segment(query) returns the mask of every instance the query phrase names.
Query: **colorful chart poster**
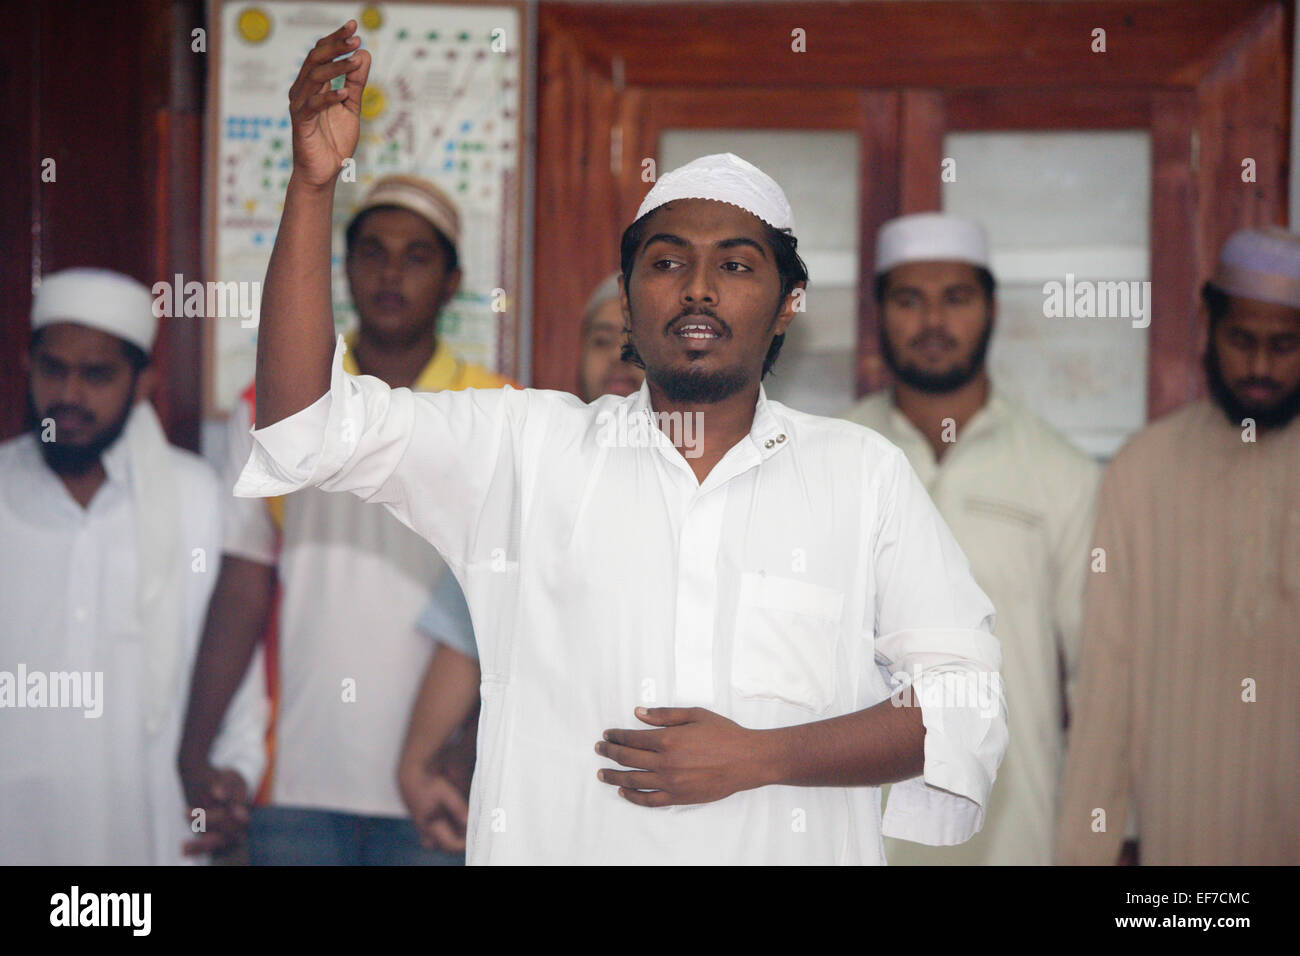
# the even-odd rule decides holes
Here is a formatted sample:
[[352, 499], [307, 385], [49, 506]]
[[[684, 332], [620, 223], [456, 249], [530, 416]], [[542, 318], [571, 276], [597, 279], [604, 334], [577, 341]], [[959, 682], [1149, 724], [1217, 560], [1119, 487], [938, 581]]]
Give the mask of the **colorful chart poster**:
[[[516, 370], [520, 189], [520, 129], [523, 22], [518, 5], [310, 2], [218, 2], [216, 9], [208, 163], [208, 279], [262, 283], [276, 234], [292, 163], [287, 95], [304, 58], [319, 38], [356, 18], [363, 46], [372, 54], [372, 69], [362, 103], [362, 128], [352, 182], [340, 180], [336, 191], [333, 254], [333, 293], [336, 324], [343, 332], [356, 323], [343, 268], [344, 226], [373, 180], [394, 172], [428, 177], [454, 197], [461, 215], [461, 289], [442, 315], [438, 334], [463, 358], [512, 375]], [[224, 414], [254, 375], [256, 322], [222, 317], [211, 321], [208, 413]]]

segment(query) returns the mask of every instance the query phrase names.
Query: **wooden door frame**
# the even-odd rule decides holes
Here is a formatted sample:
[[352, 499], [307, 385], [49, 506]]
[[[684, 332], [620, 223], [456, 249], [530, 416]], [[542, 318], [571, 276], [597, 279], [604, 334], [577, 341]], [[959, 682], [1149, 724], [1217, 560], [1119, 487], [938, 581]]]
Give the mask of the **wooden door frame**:
[[[959, 129], [1147, 128], [1152, 134], [1152, 244], [1153, 318], [1149, 333], [1148, 416], [1155, 417], [1203, 393], [1200, 359], [1205, 331], [1198, 290], [1222, 242], [1235, 228], [1286, 221], [1293, 0], [1145, 0], [1031, 4], [1004, 1], [970, 4], [919, 2], [756, 4], [741, 19], [734, 4], [651, 4], [547, 3], [540, 5], [536, 250], [533, 375], [538, 387], [574, 389], [579, 340], [577, 318], [591, 288], [616, 265], [618, 238], [648, 185], [640, 182], [640, 157], [655, 155], [656, 120], [671, 114], [655, 101], [714, 95], [722, 102], [763, 96], [764, 88], [806, 92], [812, 117], [820, 99], [850, 91], [895, 97], [895, 105], [861, 110], [862, 157], [876, 157], [878, 165], [862, 171], [862, 274], [869, 276], [875, 229], [890, 216], [939, 206], [942, 134]], [[869, 283], [860, 283], [858, 391], [876, 386], [874, 305]], [[1108, 53], [1092, 53], [1088, 40], [1099, 23], [1107, 29]], [[790, 51], [793, 27], [804, 29], [809, 54]], [[1241, 183], [1241, 161], [1255, 158], [1256, 182]]]

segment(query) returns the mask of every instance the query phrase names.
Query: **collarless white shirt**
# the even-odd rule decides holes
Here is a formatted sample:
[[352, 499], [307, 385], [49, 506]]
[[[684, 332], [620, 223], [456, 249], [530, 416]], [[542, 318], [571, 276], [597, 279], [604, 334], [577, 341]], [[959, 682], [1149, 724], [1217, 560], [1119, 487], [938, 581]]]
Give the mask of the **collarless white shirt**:
[[905, 453], [971, 563], [974, 577], [996, 606], [1007, 696], [1014, 702], [1009, 715], [1010, 743], [982, 832], [961, 847], [933, 848], [887, 841], [890, 862], [917, 865], [1048, 865], [1052, 859], [1053, 830], [1065, 747], [1060, 671], [1072, 682], [1077, 669], [1084, 584], [1088, 566], [1099, 466], [1029, 411], [993, 392], [939, 459], [921, 432], [898, 408], [887, 390], [861, 400], [843, 417], [880, 432]]
[[[163, 729], [151, 735], [146, 728], [149, 705], [144, 655], [147, 647], [138, 613], [136, 552], [129, 462], [121, 439], [103, 453], [106, 480], [83, 509], [43, 461], [35, 436], [30, 433], [0, 444], [0, 539], [4, 542], [0, 596], [0, 671], [38, 673], [102, 674], [101, 713], [88, 717], [86, 707], [3, 707], [0, 717], [0, 864], [91, 865], [178, 864], [183, 843], [194, 836], [175, 765], [193, 658], [220, 560], [218, 485], [212, 470], [198, 457], [174, 448], [169, 449], [179, 497], [177, 561], [184, 561], [183, 624], [170, 707]], [[214, 750], [214, 762], [238, 770], [252, 790], [262, 769], [261, 731], [264, 724], [254, 681], [245, 681]]]
[[[259, 431], [236, 495], [277, 495], [311, 484], [383, 504], [439, 550], [461, 583], [473, 616], [483, 678], [478, 760], [471, 797], [468, 856], [470, 863], [883, 863], [879, 788], [764, 787], [698, 806], [649, 810], [629, 803], [595, 775], [607, 762], [592, 749], [607, 727], [636, 727], [635, 706], [703, 706], [756, 730], [794, 725], [857, 711], [883, 700], [890, 690], [882, 671], [920, 674], [918, 693], [1000, 668], [991, 604], [975, 583], [963, 556], [902, 454], [877, 434], [849, 423], [800, 413], [759, 396], [751, 433], [731, 448], [701, 484], [679, 452], [648, 419], [649, 388], [627, 397], [605, 396], [587, 406], [569, 394], [513, 388], [418, 394], [343, 371], [340, 339], [328, 394], [297, 414]], [[921, 705], [926, 731], [924, 776], [896, 785], [883, 830], [911, 840], [959, 843], [977, 830], [1006, 742], [1005, 705], [999, 692], [990, 706]]]

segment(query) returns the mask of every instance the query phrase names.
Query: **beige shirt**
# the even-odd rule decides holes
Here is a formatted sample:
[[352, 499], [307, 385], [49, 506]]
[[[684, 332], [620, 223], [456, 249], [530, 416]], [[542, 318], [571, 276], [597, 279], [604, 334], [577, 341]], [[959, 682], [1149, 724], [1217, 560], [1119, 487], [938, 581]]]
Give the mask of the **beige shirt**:
[[1073, 864], [1112, 864], [1120, 852], [1128, 812], [1135, 801], [1143, 865], [1300, 864], [1300, 737], [1297, 733], [1297, 693], [1300, 689], [1300, 419], [1251, 443], [1206, 399], [1171, 414], [1139, 433], [1118, 455], [1103, 477], [1095, 545], [1105, 550], [1106, 571], [1088, 575], [1077, 719], [1072, 730], [1058, 831], [1058, 862]]
[[1033, 414], [995, 394], [967, 423], [940, 461], [922, 433], [896, 408], [889, 392], [879, 392], [863, 400], [843, 416], [876, 430], [904, 451], [969, 560], [977, 582], [993, 601], [1004, 652], [1003, 676], [1008, 704], [1009, 747], [991, 796], [983, 830], [964, 845], [937, 847], [886, 839], [886, 857], [891, 864], [918, 865], [1048, 864], [1051, 860], [1051, 843], [1064, 747], [1061, 669], [1072, 673], [1077, 656], [1079, 622], [1099, 467]]

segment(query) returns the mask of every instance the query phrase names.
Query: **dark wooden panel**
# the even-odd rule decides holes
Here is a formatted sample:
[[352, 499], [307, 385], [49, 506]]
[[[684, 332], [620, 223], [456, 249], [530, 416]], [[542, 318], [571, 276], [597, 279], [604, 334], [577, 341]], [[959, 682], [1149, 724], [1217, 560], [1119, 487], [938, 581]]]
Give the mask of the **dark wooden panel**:
[[943, 138], [946, 128], [944, 97], [936, 91], [922, 90], [904, 90], [901, 97], [899, 133], [900, 149], [899, 210], [901, 214], [939, 210], [942, 206], [941, 183], [941, 165], [943, 157]]
[[611, 170], [611, 132], [616, 114], [615, 95], [611, 82], [591, 72], [579, 49], [564, 35], [543, 36], [539, 45], [539, 73], [537, 184], [534, 247], [533, 386], [576, 391], [580, 311], [594, 286], [612, 266], [609, 250], [616, 250], [619, 226], [617, 182]]
[[858, 313], [858, 359], [855, 372], [858, 397], [888, 385], [889, 375], [880, 356], [877, 308], [874, 297], [875, 251], [877, 234], [883, 223], [899, 214], [901, 163], [899, 124], [901, 112], [901, 94], [890, 92], [864, 91], [860, 102], [861, 138], [859, 184], [860, 203], [859, 254]]
[[40, 106], [37, 73], [39, 66], [39, 17], [21, 17], [12, 19], [0, 36], [0, 99], [6, 106], [0, 113], [0, 139], [6, 153], [6, 188], [0, 190], [0, 264], [0, 359], [6, 372], [0, 375], [0, 441], [16, 435], [22, 428], [27, 392], [26, 376], [16, 373], [20, 357], [26, 350], [29, 338], [32, 279], [38, 267], [33, 254], [37, 247], [32, 231], [39, 225], [35, 205], [39, 187], [40, 167], [36, 146], [36, 122]]
[[948, 130], [1108, 129], [1148, 128], [1151, 120], [1150, 91], [1143, 88], [1090, 88], [1068, 89], [1053, 88], [1037, 90], [1009, 89], [956, 90], [945, 96]]
[[1199, 374], [1199, 348], [1196, 340], [1197, 318], [1197, 287], [1202, 257], [1201, 240], [1197, 227], [1198, 197], [1192, 169], [1196, 100], [1194, 92], [1158, 92], [1153, 98], [1150, 264], [1152, 286], [1151, 323], [1147, 331], [1148, 355], [1148, 417], [1153, 419], [1177, 407], [1195, 395]]
[[[569, 32], [603, 72], [619, 56], [627, 85], [725, 87], [750, 83], [827, 86], [979, 88], [992, 86], [1030, 88], [1082, 86], [1185, 86], [1196, 81], [1198, 71], [1215, 59], [1215, 43], [1253, 10], [1265, 6], [1269, 0], [1170, 0], [1166, 2], [959, 2], [916, 2], [808, 3], [758, 3], [739, 8], [733, 3], [632, 4], [541, 3], [541, 29]], [[1092, 29], [1106, 29], [1106, 53], [1092, 52]], [[807, 53], [792, 52], [792, 29], [804, 29]]]

